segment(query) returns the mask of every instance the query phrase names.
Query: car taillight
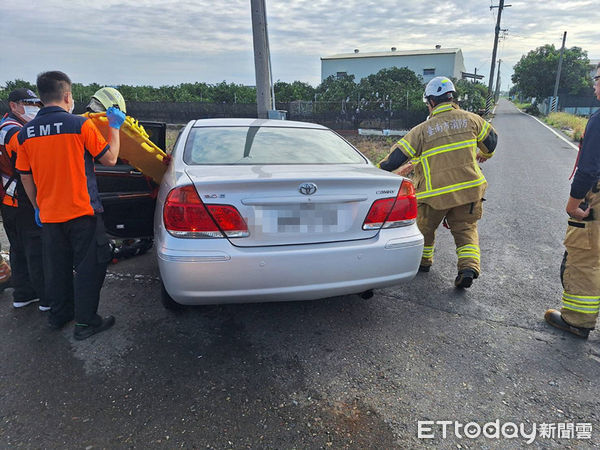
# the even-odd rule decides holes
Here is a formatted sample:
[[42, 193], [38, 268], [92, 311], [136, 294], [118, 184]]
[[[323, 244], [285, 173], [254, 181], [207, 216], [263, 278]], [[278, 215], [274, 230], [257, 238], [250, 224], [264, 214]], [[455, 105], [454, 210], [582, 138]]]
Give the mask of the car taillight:
[[218, 225], [220, 229], [224, 232], [226, 236], [231, 238], [236, 237], [245, 237], [249, 236], [247, 225], [237, 209], [233, 206], [229, 205], [220, 205], [208, 204], [206, 206], [209, 212]]
[[371, 230], [383, 228], [392, 228], [409, 225], [414, 223], [417, 213], [417, 203], [413, 184], [407, 180], [403, 180], [396, 198], [386, 198], [375, 201], [371, 207], [363, 224], [363, 230]]
[[163, 221], [168, 232], [176, 237], [191, 238], [211, 238], [236, 237], [245, 237], [249, 235], [247, 225], [235, 207], [230, 205], [205, 205], [200, 198], [192, 184], [171, 190], [168, 195], [163, 208]]

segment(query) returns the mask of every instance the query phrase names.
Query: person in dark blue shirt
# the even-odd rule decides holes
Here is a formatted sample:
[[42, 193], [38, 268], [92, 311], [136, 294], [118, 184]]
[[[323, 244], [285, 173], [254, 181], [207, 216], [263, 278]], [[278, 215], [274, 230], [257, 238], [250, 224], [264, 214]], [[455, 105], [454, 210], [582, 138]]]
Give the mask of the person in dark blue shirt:
[[106, 113], [109, 126], [108, 143], [90, 119], [71, 114], [74, 107], [71, 79], [64, 73], [56, 70], [39, 74], [37, 78], [38, 93], [44, 105], [35, 118], [29, 122], [19, 131], [16, 167], [27, 195], [34, 209], [36, 223], [42, 228], [45, 292], [51, 307], [48, 320], [51, 329], [59, 330], [72, 320], [76, 320], [73, 337], [77, 340], [86, 339], [113, 326], [116, 320], [113, 316], [101, 317], [97, 313], [101, 291], [111, 253], [102, 218], [103, 210], [94, 173], [94, 160], [111, 167], [118, 159], [120, 144], [119, 129], [127, 116], [111, 106]]
[[[545, 319], [550, 325], [582, 338], [587, 338], [590, 331], [594, 329], [600, 308], [600, 109], [589, 117], [578, 157], [577, 169], [572, 183], [566, 211], [569, 216], [568, 225], [564, 244], [566, 249], [561, 267], [561, 278], [563, 289], [561, 310], [550, 309], [545, 312]], [[594, 94], [600, 101], [600, 64], [598, 64], [594, 81]]]

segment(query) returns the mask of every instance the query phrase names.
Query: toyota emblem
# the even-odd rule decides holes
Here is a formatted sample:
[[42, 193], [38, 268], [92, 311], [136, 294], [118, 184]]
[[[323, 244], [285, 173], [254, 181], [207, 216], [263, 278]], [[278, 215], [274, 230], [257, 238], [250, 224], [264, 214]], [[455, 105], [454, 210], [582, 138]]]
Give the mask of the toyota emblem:
[[317, 190], [317, 186], [313, 183], [304, 183], [299, 186], [299, 192], [304, 195], [310, 195], [314, 194]]

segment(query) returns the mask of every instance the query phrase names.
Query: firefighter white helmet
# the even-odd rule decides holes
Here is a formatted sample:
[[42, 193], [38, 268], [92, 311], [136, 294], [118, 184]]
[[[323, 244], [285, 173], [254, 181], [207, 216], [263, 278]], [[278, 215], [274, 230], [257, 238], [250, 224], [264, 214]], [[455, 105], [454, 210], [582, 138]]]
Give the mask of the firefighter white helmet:
[[423, 101], [427, 103], [427, 98], [431, 96], [437, 97], [450, 92], [456, 92], [454, 85], [450, 79], [446, 77], [436, 77], [429, 81], [425, 88], [423, 96]]

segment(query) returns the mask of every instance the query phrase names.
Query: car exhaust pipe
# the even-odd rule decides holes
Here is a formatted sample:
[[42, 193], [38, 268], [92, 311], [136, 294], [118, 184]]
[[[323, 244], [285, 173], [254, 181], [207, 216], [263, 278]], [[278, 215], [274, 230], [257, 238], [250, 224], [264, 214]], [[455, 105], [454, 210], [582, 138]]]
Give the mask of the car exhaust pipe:
[[371, 289], [369, 289], [359, 294], [359, 295], [361, 298], [366, 300], [372, 298], [374, 295], [374, 291]]

